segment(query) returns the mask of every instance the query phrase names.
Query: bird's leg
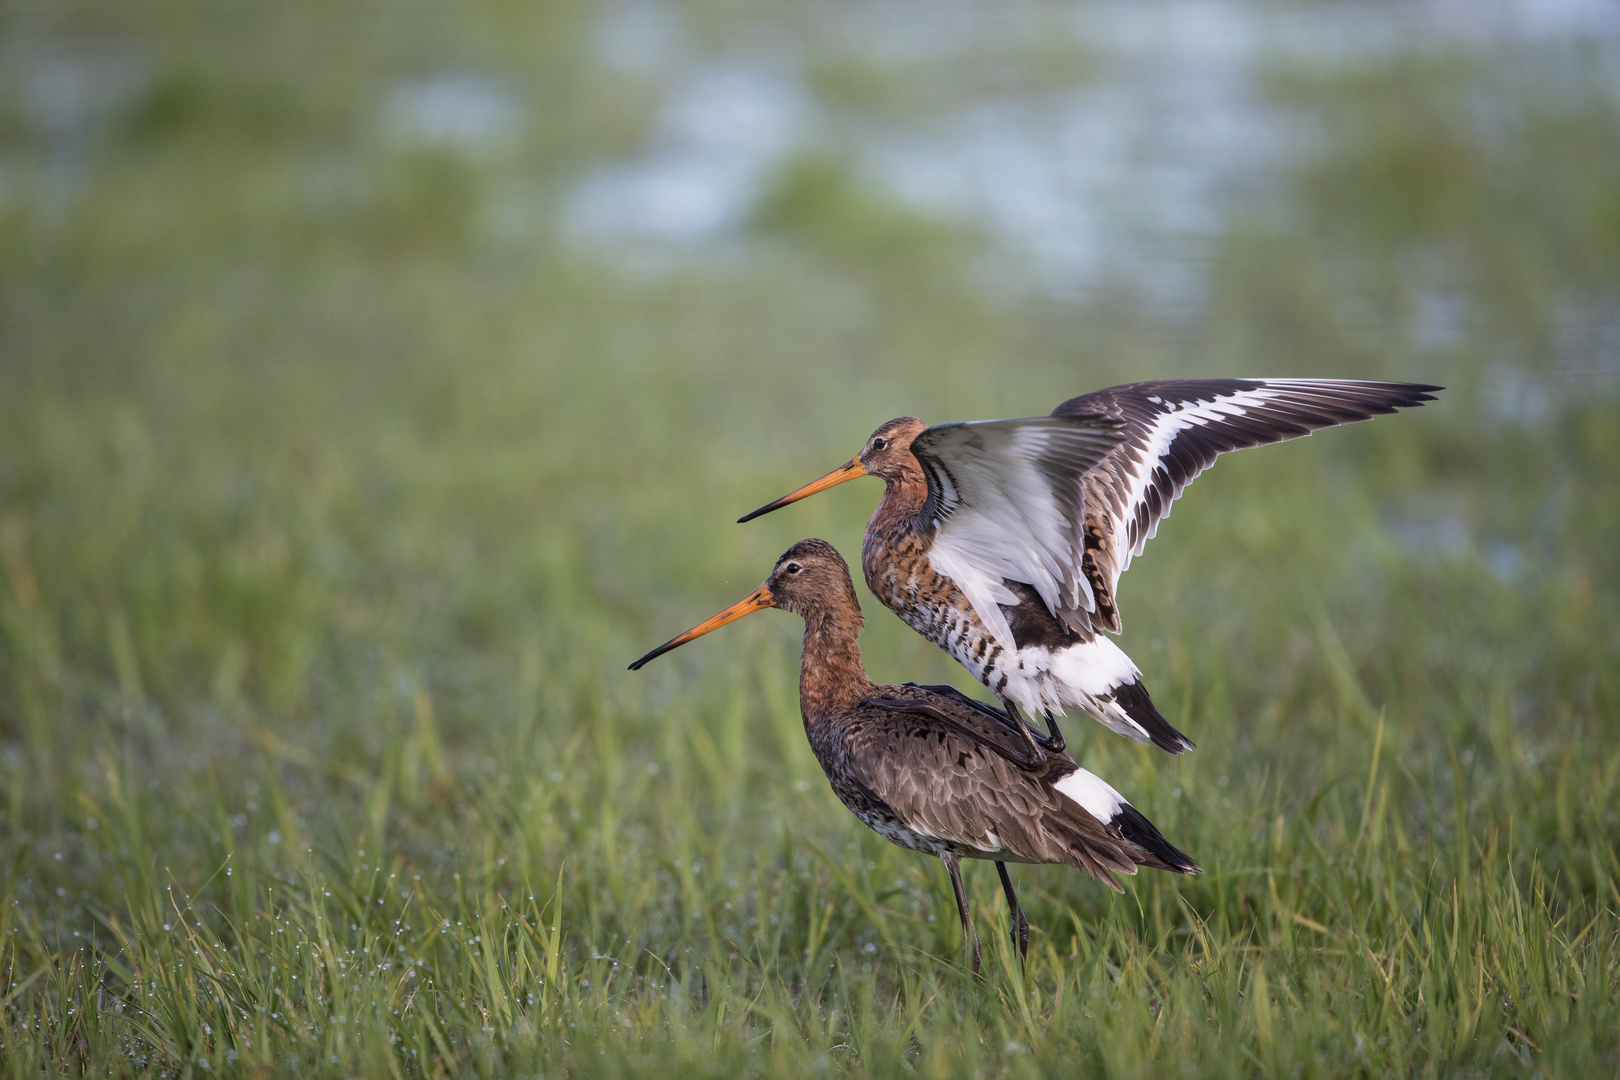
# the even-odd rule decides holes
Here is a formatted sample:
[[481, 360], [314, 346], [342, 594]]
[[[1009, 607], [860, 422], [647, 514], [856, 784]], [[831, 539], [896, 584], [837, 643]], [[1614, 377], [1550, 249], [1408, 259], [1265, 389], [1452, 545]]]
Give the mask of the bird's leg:
[[1005, 863], [998, 860], [996, 864], [1011, 913], [1011, 930], [1012, 936], [1020, 951], [1021, 964], [1027, 961], [1027, 951], [1029, 936], [1029, 926], [1018, 900]]
[[[1042, 736], [1025, 720], [1015, 704], [1010, 700], [1003, 697], [1002, 702], [1007, 714], [1022, 733], [1031, 750], [1037, 765], [1044, 763], [1050, 753], [1062, 753], [1064, 748], [1062, 737], [1058, 734], [1054, 744], [1053, 740]], [[1049, 728], [1052, 722], [1048, 716]]]
[[973, 977], [978, 978], [980, 967], [980, 943], [973, 925], [969, 906], [959, 868], [959, 857], [953, 852], [947, 851], [939, 855], [950, 874], [965, 938], [971, 945], [971, 966]]
[[1055, 716], [1052, 712], [1045, 712], [1044, 717], [1048, 732], [1046, 740], [1046, 748], [1051, 754], [1062, 754], [1066, 748], [1066, 741], [1057, 723]]

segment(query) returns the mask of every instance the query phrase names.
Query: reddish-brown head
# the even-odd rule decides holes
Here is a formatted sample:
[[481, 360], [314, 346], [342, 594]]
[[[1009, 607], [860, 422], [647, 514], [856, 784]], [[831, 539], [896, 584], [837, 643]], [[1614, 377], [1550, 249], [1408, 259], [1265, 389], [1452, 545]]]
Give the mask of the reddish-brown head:
[[878, 476], [889, 482], [897, 482], [920, 475], [920, 468], [911, 451], [912, 441], [929, 426], [914, 417], [902, 417], [888, 421], [873, 432], [857, 458], [866, 474]]
[[873, 432], [860, 452], [851, 461], [820, 478], [738, 519], [740, 524], [857, 477], [869, 475], [880, 476], [887, 483], [897, 483], [921, 477], [921, 471], [910, 449], [912, 442], [928, 425], [913, 417], [902, 417], [888, 421]]
[[648, 653], [630, 665], [630, 670], [636, 670], [658, 656], [755, 611], [776, 607], [799, 614], [808, 620], [829, 617], [847, 627], [853, 619], [853, 632], [858, 633], [863, 620], [847, 565], [832, 545], [820, 539], [807, 539], [796, 544], [780, 557], [771, 574], [761, 586], [734, 604]]

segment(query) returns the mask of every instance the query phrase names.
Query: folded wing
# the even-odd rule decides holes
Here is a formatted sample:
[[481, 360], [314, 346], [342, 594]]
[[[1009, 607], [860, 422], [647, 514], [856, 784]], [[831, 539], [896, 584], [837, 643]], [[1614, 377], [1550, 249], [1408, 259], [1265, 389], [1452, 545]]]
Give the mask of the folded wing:
[[[1113, 806], [1099, 820], [1088, 808], [959, 731], [935, 727], [925, 720], [915, 724], [903, 716], [886, 716], [851, 733], [851, 766], [861, 784], [914, 832], [984, 857], [1040, 863], [1057, 862], [1081, 868], [1118, 891], [1114, 873], [1130, 874], [1153, 857], [1112, 823]], [[905, 746], [904, 755], [893, 752], [896, 741]]]

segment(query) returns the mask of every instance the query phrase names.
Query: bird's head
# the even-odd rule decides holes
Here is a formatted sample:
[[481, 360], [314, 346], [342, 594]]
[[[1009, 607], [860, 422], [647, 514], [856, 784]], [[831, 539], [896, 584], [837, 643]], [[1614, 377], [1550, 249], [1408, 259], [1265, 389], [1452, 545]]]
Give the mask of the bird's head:
[[770, 576], [752, 593], [708, 619], [651, 651], [630, 665], [630, 670], [637, 670], [651, 660], [686, 643], [756, 611], [777, 607], [809, 618], [828, 609], [853, 608], [856, 631], [861, 618], [847, 564], [832, 545], [820, 539], [806, 539], [794, 545], [779, 558]]
[[897, 482], [920, 474], [917, 463], [911, 452], [912, 441], [928, 426], [922, 421], [912, 417], [902, 417], [888, 421], [873, 432], [859, 453], [846, 464], [818, 479], [738, 519], [740, 524], [852, 479], [869, 475], [881, 477], [887, 482]]
[[912, 417], [902, 417], [888, 421], [873, 432], [860, 452], [854, 460], [860, 464], [865, 474], [878, 476], [886, 479], [897, 479], [917, 469], [916, 460], [911, 451], [912, 442], [928, 426], [922, 421]]

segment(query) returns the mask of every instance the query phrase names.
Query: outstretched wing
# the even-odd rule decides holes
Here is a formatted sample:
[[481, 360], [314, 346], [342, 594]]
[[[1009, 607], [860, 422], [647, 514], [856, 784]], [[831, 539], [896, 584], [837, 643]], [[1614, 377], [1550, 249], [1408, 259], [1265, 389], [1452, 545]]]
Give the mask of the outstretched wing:
[[1088, 610], [1091, 625], [1116, 632], [1121, 628], [1114, 594], [1119, 577], [1144, 547], [1185, 487], [1223, 452], [1301, 437], [1321, 428], [1359, 421], [1430, 401], [1441, 387], [1421, 384], [1327, 379], [1160, 380], [1117, 386], [1077, 397], [1058, 406], [1052, 416], [1116, 421], [1124, 439], [1085, 478], [1085, 535], [1079, 569], [1097, 602]]
[[1051, 417], [935, 425], [919, 434], [910, 447], [925, 473], [930, 494], [922, 516], [935, 526], [936, 536], [928, 557], [934, 569], [954, 580], [987, 628], [1009, 651], [1014, 649], [1012, 631], [999, 605], [1017, 606], [1020, 599], [1004, 582], [1029, 583], [1051, 611], [1091, 610], [1095, 602], [1079, 561], [1085, 527], [1084, 475], [1105, 460], [1120, 443], [1119, 421], [1108, 417]]
[[1429, 401], [1438, 387], [1419, 384], [1323, 379], [1236, 379], [1144, 382], [1105, 389], [1063, 402], [1050, 417], [940, 425], [924, 430], [911, 445], [930, 487], [923, 517], [937, 528], [929, 558], [934, 569], [956, 581], [983, 624], [1006, 650], [1017, 648], [1003, 605], [1015, 609], [1023, 599], [1007, 583], [1027, 583], [1069, 631], [1087, 637], [1098, 629], [1120, 631], [1115, 595], [1118, 579], [1187, 485], [1223, 452], [1285, 440]]

